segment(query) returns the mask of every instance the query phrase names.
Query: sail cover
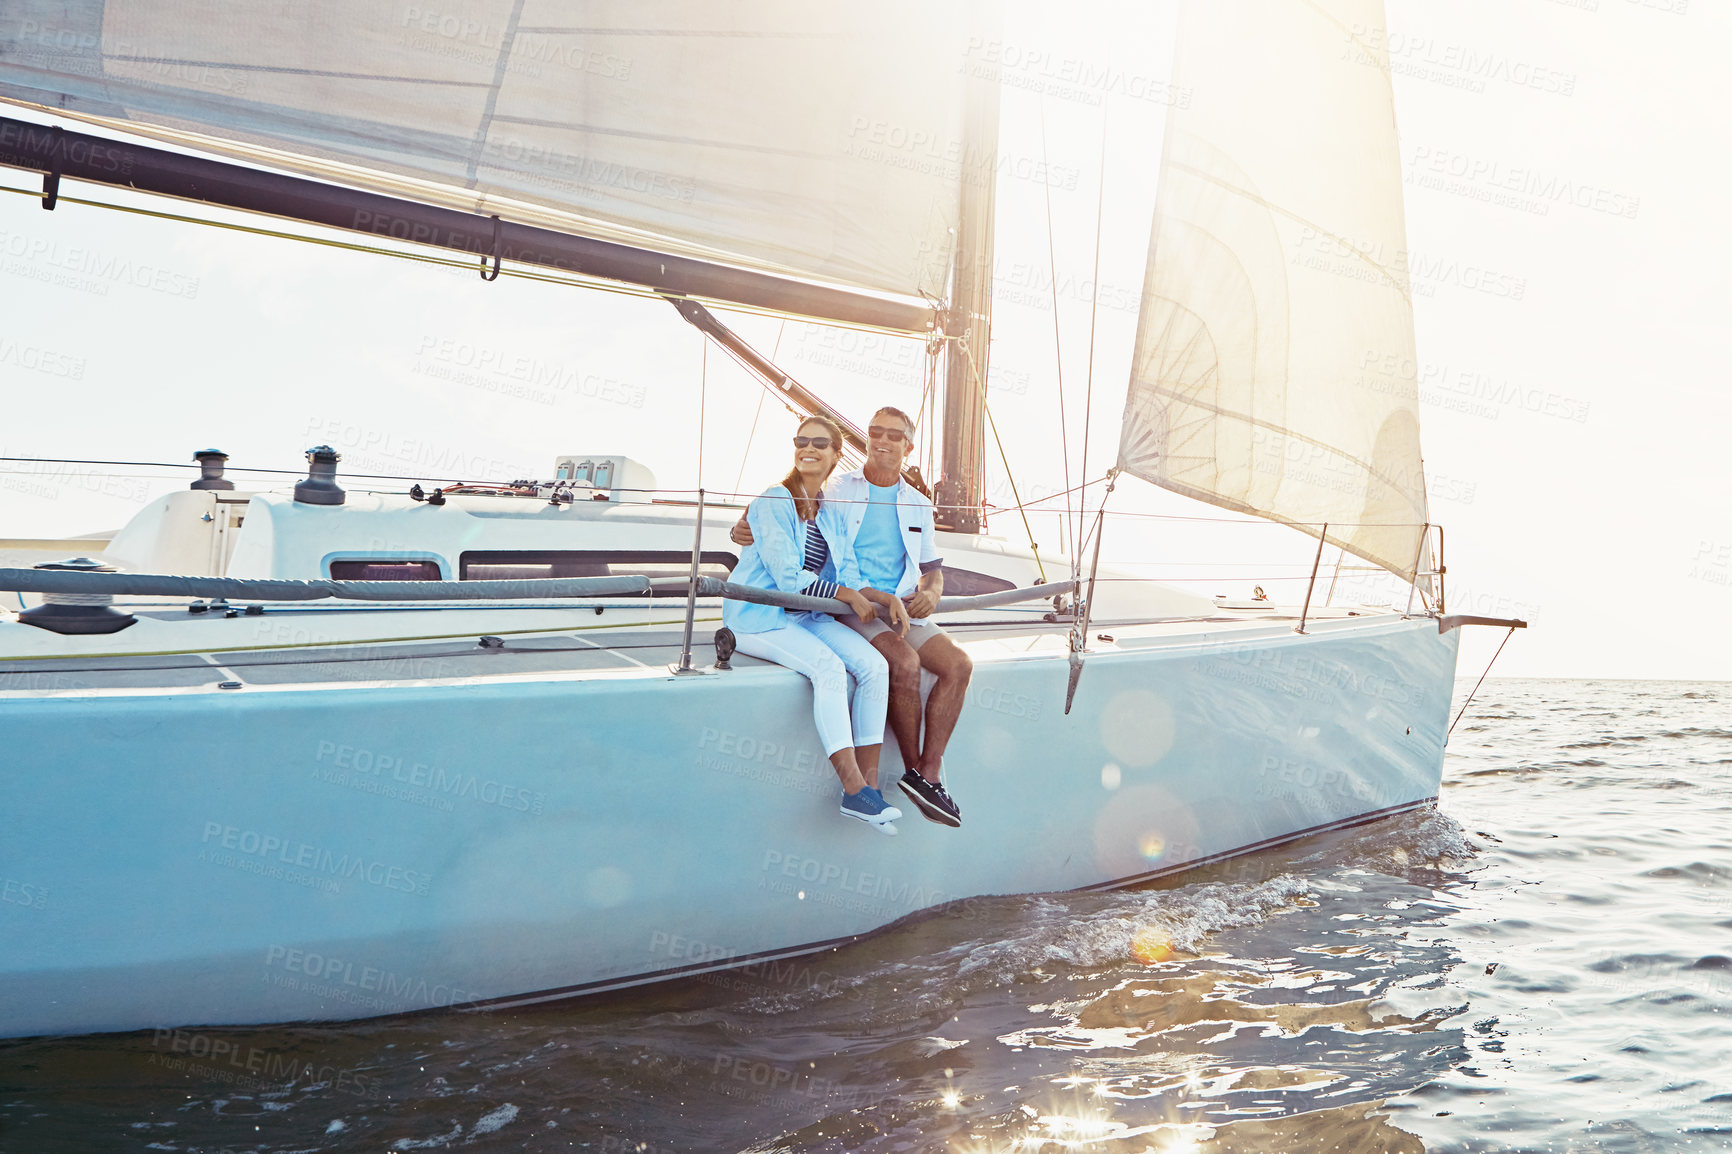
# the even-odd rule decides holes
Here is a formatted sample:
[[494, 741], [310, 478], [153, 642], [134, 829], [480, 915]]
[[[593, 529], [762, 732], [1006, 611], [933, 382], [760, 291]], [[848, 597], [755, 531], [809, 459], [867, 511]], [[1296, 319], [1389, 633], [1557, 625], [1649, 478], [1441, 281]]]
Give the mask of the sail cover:
[[1119, 466], [1160, 486], [1207, 502], [1298, 526], [1315, 536], [1327, 522], [1329, 541], [1411, 580], [1428, 565], [1420, 558], [1427, 512], [1420, 457], [1412, 312], [1405, 243], [1402, 190], [1381, 0], [1183, 0], [1173, 87], [1190, 98], [1169, 111]]
[[800, 0], [408, 0], [11, 0], [0, 14], [0, 99], [61, 112], [142, 136], [381, 192], [670, 253], [878, 294], [943, 297], [960, 197], [965, 70], [973, 6], [900, 0], [838, 5]]

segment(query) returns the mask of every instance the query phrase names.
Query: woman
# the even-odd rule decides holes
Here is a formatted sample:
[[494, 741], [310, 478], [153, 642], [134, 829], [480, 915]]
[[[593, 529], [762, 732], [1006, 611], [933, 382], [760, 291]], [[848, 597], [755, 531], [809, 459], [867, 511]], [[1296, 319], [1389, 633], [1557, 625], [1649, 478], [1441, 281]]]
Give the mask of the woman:
[[[886, 803], [875, 786], [888, 697], [887, 661], [862, 636], [830, 615], [730, 600], [724, 605], [724, 624], [735, 633], [738, 651], [794, 669], [812, 681], [817, 731], [845, 792], [840, 812], [894, 835], [900, 811]], [[736, 584], [841, 600], [865, 622], [873, 621], [877, 609], [857, 591], [859, 579], [840, 513], [822, 502], [821, 488], [841, 457], [841, 429], [825, 417], [809, 417], [799, 426], [792, 469], [784, 479], [751, 502], [746, 517], [755, 541], [744, 549], [730, 580]], [[850, 716], [849, 674], [855, 683]]]

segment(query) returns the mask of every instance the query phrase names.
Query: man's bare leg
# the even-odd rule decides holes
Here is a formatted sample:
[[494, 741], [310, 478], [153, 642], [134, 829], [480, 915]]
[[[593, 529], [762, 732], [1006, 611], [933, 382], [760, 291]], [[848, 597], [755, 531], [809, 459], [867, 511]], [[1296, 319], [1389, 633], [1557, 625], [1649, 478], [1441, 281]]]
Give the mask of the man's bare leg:
[[920, 761], [921, 709], [920, 692], [920, 677], [921, 661], [917, 653], [903, 638], [892, 632], [879, 633], [871, 642], [886, 659], [889, 669], [889, 691], [887, 716], [891, 730], [896, 739], [906, 768], [916, 768]]
[[[928, 697], [925, 710], [924, 745], [919, 763], [911, 763], [928, 782], [939, 783], [943, 754], [958, 720], [972, 672], [972, 660], [950, 637], [940, 634], [925, 642], [917, 652], [919, 664], [936, 676], [937, 682]], [[896, 693], [894, 680], [891, 692], [893, 712]]]

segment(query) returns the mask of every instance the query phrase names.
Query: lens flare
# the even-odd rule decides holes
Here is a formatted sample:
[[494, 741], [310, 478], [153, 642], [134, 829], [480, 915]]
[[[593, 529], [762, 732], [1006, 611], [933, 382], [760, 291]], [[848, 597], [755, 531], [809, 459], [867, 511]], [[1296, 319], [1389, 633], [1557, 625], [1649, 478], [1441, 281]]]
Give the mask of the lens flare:
[[1131, 953], [1137, 960], [1146, 965], [1151, 965], [1169, 960], [1174, 956], [1171, 942], [1167, 935], [1156, 927], [1144, 926], [1134, 935], [1131, 945]]

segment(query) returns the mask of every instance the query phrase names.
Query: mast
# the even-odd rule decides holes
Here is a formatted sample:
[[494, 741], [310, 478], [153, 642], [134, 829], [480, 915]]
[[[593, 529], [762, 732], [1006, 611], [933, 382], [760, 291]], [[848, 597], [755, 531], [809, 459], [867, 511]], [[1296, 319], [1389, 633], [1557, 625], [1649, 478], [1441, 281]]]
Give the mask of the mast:
[[[968, 72], [959, 220], [949, 306], [941, 316], [946, 342], [940, 469], [934, 493], [937, 527], [950, 532], [979, 533], [983, 529], [982, 492], [985, 449], [985, 393], [988, 370], [992, 296], [995, 195], [999, 117], [999, 84], [996, 69], [981, 73]], [[996, 10], [977, 1], [976, 15]]]

